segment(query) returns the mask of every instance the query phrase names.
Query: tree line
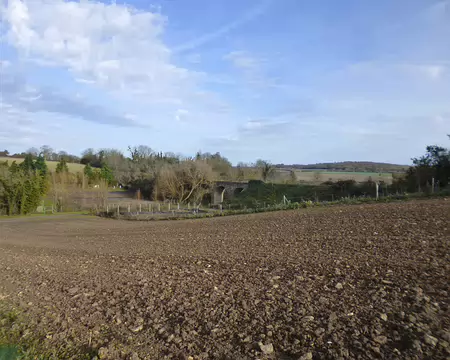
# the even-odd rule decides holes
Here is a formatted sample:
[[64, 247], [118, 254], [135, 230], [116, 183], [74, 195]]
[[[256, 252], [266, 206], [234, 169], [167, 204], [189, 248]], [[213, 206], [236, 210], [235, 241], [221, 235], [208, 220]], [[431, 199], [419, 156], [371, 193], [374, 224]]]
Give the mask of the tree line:
[[[237, 181], [260, 180], [267, 182], [273, 181], [276, 168], [269, 161], [259, 160], [252, 164], [240, 163], [234, 167], [230, 161], [219, 153], [198, 153], [191, 157], [186, 157], [170, 153], [157, 152], [145, 145], [129, 147], [127, 155], [116, 149], [87, 149], [78, 157], [62, 152], [55, 153], [50, 146], [43, 146], [39, 149], [33, 148], [24, 153], [24, 161], [19, 164], [7, 161], [0, 163], [0, 211], [9, 214], [25, 214], [34, 211], [43, 197], [50, 196], [54, 204], [62, 208], [69, 197], [90, 186], [102, 189], [107, 192], [108, 187], [118, 185], [140, 191], [145, 198], [156, 200], [168, 200], [182, 203], [193, 202], [198, 203], [208, 195], [214, 182], [220, 180]], [[450, 176], [450, 151], [446, 148], [432, 145], [427, 147], [425, 155], [413, 159], [413, 165], [403, 174], [396, 174], [391, 190], [406, 192], [426, 191], [448, 187]], [[67, 164], [75, 160], [85, 165], [84, 170], [78, 173], [71, 173]], [[333, 184], [323, 184], [336, 188], [342, 188], [354, 185], [340, 181]], [[59, 161], [54, 171], [49, 170], [46, 161]], [[291, 171], [289, 182], [297, 184], [295, 172]], [[11, 157], [6, 150], [0, 154]], [[105, 202], [106, 194], [99, 196]]]
[[7, 149], [0, 151], [0, 157], [6, 157], [20, 159], [24, 158], [28, 155], [31, 155], [35, 159], [41, 156], [47, 161], [59, 161], [64, 158], [68, 163], [80, 163], [81, 158], [78, 156], [70, 154], [65, 151], [56, 151], [48, 145], [44, 145], [39, 148], [40, 149], [33, 147], [24, 152], [11, 154]]

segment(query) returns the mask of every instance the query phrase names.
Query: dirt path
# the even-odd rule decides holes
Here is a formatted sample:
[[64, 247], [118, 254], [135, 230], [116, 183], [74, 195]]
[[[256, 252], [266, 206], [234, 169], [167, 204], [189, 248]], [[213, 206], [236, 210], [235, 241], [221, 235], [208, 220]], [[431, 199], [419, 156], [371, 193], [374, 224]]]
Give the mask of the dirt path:
[[450, 355], [450, 330], [448, 283], [450, 276], [450, 200], [434, 200], [414, 202], [326, 208], [198, 220], [163, 222], [126, 222], [87, 217], [54, 217], [41, 221], [0, 221], [0, 295], [24, 308], [31, 319], [30, 328], [46, 334], [41, 341], [51, 346], [68, 343], [99, 351], [98, 358], [197, 359], [346, 359], [397, 358], [410, 359], [444, 359]]

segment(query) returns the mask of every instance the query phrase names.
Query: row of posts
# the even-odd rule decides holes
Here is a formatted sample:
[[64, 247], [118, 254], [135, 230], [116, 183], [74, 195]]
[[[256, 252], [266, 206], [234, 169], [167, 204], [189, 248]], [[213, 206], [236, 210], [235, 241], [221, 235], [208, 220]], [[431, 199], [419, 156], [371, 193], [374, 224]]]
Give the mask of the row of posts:
[[[113, 205], [106, 205], [106, 213], [110, 214], [110, 210], [112, 211], [116, 211], [119, 216], [120, 212], [121, 207], [119, 203], [117, 206]], [[167, 210], [170, 211], [174, 212], [176, 208], [176, 210], [180, 210], [180, 205], [179, 203], [175, 205], [175, 208], [169, 201]], [[188, 203], [187, 206], [188, 210], [198, 210], [200, 207], [200, 205], [195, 206], [195, 205], [191, 207], [191, 203]], [[137, 204], [138, 213], [142, 213], [143, 209], [146, 206], [141, 203]], [[154, 212], [153, 204], [149, 202], [148, 206], [148, 210], [149, 214]], [[158, 203], [156, 207], [154, 208], [159, 212], [161, 212], [162, 208], [161, 203]], [[128, 204], [127, 207], [128, 213], [131, 213], [131, 208], [132, 208], [131, 204]]]
[[[379, 183], [375, 181], [375, 187], [376, 189], [375, 194], [377, 201], [379, 198]], [[435, 180], [436, 179], [432, 178], [431, 190], [433, 194], [435, 191]], [[153, 208], [152, 203], [148, 203], [148, 212], [153, 213]], [[286, 205], [290, 201], [283, 195], [283, 204]], [[116, 211], [118, 216], [120, 213], [120, 206], [118, 203]], [[161, 203], [157, 203], [158, 212], [161, 212]], [[128, 213], [132, 212], [131, 211], [131, 206], [129, 203], [127, 206]], [[168, 211], [175, 210], [171, 208], [171, 204], [169, 201], [168, 206]], [[142, 205], [140, 202], [139, 207], [139, 213], [142, 213]], [[178, 211], [180, 209], [180, 205], [179, 202], [176, 206]], [[223, 210], [223, 205], [221, 203], [219, 207], [222, 212]], [[106, 207], [106, 212], [109, 213], [109, 204]], [[188, 210], [191, 210], [191, 205], [192, 204], [188, 203]], [[199, 206], [194, 206], [193, 209], [199, 209]], [[315, 195], [316, 202], [318, 200], [317, 193]], [[334, 196], [332, 193], [332, 199], [334, 202]], [[44, 214], [45, 212], [45, 206], [44, 208]], [[264, 202], [264, 207], [266, 205]], [[114, 206], [111, 207], [114, 208]]]

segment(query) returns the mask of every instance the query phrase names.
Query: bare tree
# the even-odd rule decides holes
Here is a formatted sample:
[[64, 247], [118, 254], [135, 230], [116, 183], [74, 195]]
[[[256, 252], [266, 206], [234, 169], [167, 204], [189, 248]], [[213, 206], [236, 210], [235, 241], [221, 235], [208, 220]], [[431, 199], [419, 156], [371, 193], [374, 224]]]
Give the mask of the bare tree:
[[108, 187], [108, 183], [104, 180], [100, 180], [98, 186], [99, 187], [94, 188], [94, 205], [96, 209], [96, 211], [104, 210], [106, 207], [108, 203], [108, 193], [109, 195]]
[[33, 147], [29, 148], [26, 152], [27, 154], [31, 154], [33, 156], [38, 156], [39, 154], [39, 149], [35, 148], [36, 147]]
[[199, 201], [210, 189], [213, 179], [213, 172], [211, 166], [205, 161], [199, 161], [189, 160], [176, 164], [166, 165], [161, 168], [157, 177], [156, 188], [158, 192], [158, 195], [165, 199], [169, 199], [184, 203], [191, 201]]
[[291, 170], [290, 173], [290, 183], [295, 184], [297, 183], [297, 176], [295, 172], [295, 170]]
[[261, 179], [264, 181], [266, 181], [274, 174], [275, 170], [274, 166], [269, 162], [264, 160], [257, 160], [256, 165], [256, 166], [260, 171], [261, 175]]
[[322, 177], [321, 173], [319, 171], [315, 171], [317, 172], [314, 172], [313, 177], [316, 182], [320, 182]]
[[129, 146], [128, 149], [129, 150], [131, 159], [135, 162], [137, 162], [154, 157], [156, 155], [155, 151], [150, 148], [149, 146], [143, 145], [138, 145], [140, 146], [135, 146], [133, 147]]
[[49, 145], [42, 145], [40, 149], [40, 153], [44, 156], [45, 160], [52, 160], [52, 155], [54, 151], [53, 150]]
[[69, 154], [65, 151], [59, 151], [57, 155], [57, 160], [65, 159], [67, 161], [68, 156]]

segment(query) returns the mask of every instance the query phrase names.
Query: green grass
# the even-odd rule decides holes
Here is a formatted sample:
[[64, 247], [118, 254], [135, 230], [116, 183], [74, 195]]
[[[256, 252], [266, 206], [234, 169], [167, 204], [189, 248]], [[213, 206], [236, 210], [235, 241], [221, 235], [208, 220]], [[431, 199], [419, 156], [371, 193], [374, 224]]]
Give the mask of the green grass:
[[[68, 163], [69, 172], [73, 173], [82, 172], [84, 169], [85, 165], [76, 163]], [[11, 164], [14, 160], [18, 164], [22, 162], [23, 162], [24, 158], [18, 158], [0, 157], [0, 162], [6, 161]], [[58, 163], [57, 161], [46, 161], [46, 163], [50, 171], [55, 171]]]
[[0, 344], [0, 360], [15, 360], [18, 356], [18, 351], [16, 347], [15, 346], [7, 345], [1, 346]]
[[59, 212], [53, 213], [49, 212], [45, 214], [41, 213], [35, 213], [24, 215], [14, 215], [10, 216], [6, 215], [0, 215], [0, 220], [3, 219], [25, 218], [30, 217], [34, 218], [39, 217], [57, 216], [66, 215], [90, 215], [89, 211], [83, 210], [85, 211]]
[[[71, 359], [84, 359], [88, 360], [98, 355], [96, 349], [80, 345], [69, 340], [62, 342], [46, 342], [46, 335], [49, 331], [49, 328], [37, 327], [36, 320], [32, 321], [22, 310], [5, 301], [0, 299], [0, 360], [13, 360], [17, 359], [24, 360], [48, 360]], [[28, 336], [24, 336], [27, 332]]]

